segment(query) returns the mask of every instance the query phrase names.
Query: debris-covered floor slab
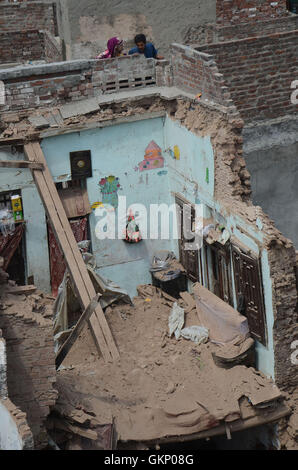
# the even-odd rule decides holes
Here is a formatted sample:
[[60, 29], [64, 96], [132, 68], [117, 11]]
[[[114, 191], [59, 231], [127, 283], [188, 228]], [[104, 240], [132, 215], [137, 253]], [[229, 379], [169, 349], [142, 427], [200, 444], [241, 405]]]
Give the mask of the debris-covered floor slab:
[[[119, 348], [120, 360], [108, 366], [99, 358], [92, 342], [89, 329], [85, 328], [74, 345], [57, 373], [57, 386], [59, 397], [48, 424], [52, 434], [62, 448], [72, 448], [75, 439], [76, 445], [84, 448], [91, 439], [94, 449], [102, 445], [101, 433], [95, 439], [97, 426], [106, 426], [114, 424], [118, 442], [158, 443], [198, 436], [200, 432], [212, 429], [215, 434], [224, 434], [236, 423], [244, 426], [247, 421], [255, 425], [276, 420], [290, 412], [283, 404], [283, 396], [274, 383], [252, 367], [237, 365], [229, 369], [216, 366], [212, 354], [221, 348], [212, 342], [200, 345], [182, 338], [177, 340], [168, 336], [168, 323], [174, 300], [153, 286], [143, 286], [138, 297], [134, 298], [134, 306], [118, 304], [107, 308], [106, 314]], [[185, 327], [199, 324], [196, 310], [180, 298], [179, 303], [187, 310]]]

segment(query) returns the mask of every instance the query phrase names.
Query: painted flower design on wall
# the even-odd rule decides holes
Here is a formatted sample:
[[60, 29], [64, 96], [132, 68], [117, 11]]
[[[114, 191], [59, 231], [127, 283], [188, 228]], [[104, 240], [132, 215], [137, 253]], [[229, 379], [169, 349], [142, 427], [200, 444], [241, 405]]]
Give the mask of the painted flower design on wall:
[[164, 167], [164, 159], [161, 152], [162, 152], [161, 148], [152, 140], [147, 147], [145, 151], [144, 160], [138, 164], [138, 168], [140, 172], [153, 169], [162, 168]]
[[99, 183], [100, 190], [102, 194], [102, 203], [105, 204], [109, 204], [116, 209], [118, 206], [118, 191], [121, 187], [120, 183], [119, 178], [112, 175], [105, 177], [100, 180]]

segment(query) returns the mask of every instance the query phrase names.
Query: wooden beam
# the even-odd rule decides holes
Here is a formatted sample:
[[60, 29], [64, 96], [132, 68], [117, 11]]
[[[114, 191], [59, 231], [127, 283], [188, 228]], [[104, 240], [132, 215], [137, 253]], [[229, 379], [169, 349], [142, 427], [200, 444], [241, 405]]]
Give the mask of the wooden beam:
[[[87, 308], [91, 300], [95, 295], [95, 290], [78, 247], [65, 212], [43, 154], [40, 147], [39, 143], [35, 142], [24, 145], [24, 151], [29, 161], [42, 163], [45, 166], [43, 171], [31, 170], [37, 187], [55, 234], [58, 242], [62, 251], [79, 300], [83, 309]], [[101, 352], [105, 361], [108, 361], [119, 358], [119, 353], [103, 312], [99, 304], [89, 319], [89, 323], [96, 345]]]
[[21, 286], [9, 287], [6, 292], [12, 294], [20, 295], [23, 294], [30, 294], [34, 293], [37, 289], [38, 288], [34, 285], [24, 285], [26, 286]]
[[77, 339], [79, 335], [82, 331], [86, 322], [88, 322], [91, 315], [94, 311], [98, 303], [101, 294], [97, 294], [92, 300], [85, 311], [82, 314], [75, 326], [75, 327], [59, 350], [56, 357], [56, 370], [59, 367], [71, 349], [71, 348]]
[[43, 164], [34, 162], [20, 160], [18, 161], [0, 161], [0, 168], [26, 168], [38, 170], [43, 170], [44, 168]]
[[[64, 230], [70, 247], [72, 251], [84, 284], [88, 294], [88, 304], [83, 306], [86, 308], [91, 300], [95, 295], [95, 290], [84, 261], [80, 252], [69, 222], [52, 177], [47, 165], [44, 155], [38, 142], [33, 142], [32, 146], [35, 152], [36, 160], [44, 165], [44, 169], [43, 173], [45, 177], [49, 191], [54, 201], [61, 224]], [[92, 329], [96, 332], [96, 337], [103, 335], [112, 359], [119, 359], [119, 353], [113, 338], [109, 327], [100, 305], [98, 304], [93, 315], [91, 316], [90, 320], [92, 325]], [[94, 320], [96, 316], [97, 321]]]

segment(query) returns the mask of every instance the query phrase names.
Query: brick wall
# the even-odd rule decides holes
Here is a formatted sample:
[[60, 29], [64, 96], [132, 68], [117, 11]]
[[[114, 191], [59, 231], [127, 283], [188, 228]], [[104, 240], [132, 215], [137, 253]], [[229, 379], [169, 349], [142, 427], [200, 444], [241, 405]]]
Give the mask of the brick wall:
[[267, 19], [281, 17], [289, 15], [286, 6], [286, 0], [274, 0], [276, 1], [268, 0], [217, 0], [216, 5], [216, 11], [217, 23], [223, 25], [251, 22], [252, 24], [257, 20], [265, 20]]
[[59, 43], [53, 35], [47, 31], [43, 31], [44, 47], [44, 53], [46, 61], [50, 63], [51, 62], [58, 62], [63, 60], [63, 57], [61, 43]]
[[37, 2], [0, 3], [0, 32], [33, 29], [48, 30], [54, 35], [57, 27], [56, 22], [56, 17], [54, 13], [54, 3]]
[[24, 313], [18, 304], [9, 307], [10, 302], [6, 300], [6, 308], [2, 308], [0, 316], [0, 326], [6, 341], [7, 359], [7, 371], [8, 393], [10, 400], [27, 415], [27, 420], [34, 437], [35, 449], [41, 448], [47, 444], [47, 438], [44, 427], [44, 421], [49, 413], [49, 407], [55, 403], [57, 393], [53, 388], [53, 384], [56, 380], [54, 345], [53, 340], [52, 321], [44, 319], [41, 314], [35, 313], [30, 314]]
[[36, 30], [27, 30], [25, 31], [15, 31], [0, 33], [0, 64], [19, 62], [24, 62], [45, 59], [45, 44], [43, 32]]
[[209, 43], [213, 43], [229, 41], [251, 37], [262, 36], [279, 32], [286, 32], [296, 30], [298, 29], [298, 18], [297, 14], [292, 16], [263, 21], [236, 24], [234, 25], [224, 26], [212, 24], [207, 24], [203, 26], [191, 26], [184, 36], [184, 40], [185, 44], [194, 44], [201, 45]]
[[[83, 99], [105, 93], [111, 93], [140, 88], [156, 84], [171, 83], [170, 66], [166, 60], [160, 67], [157, 75], [154, 59], [146, 59], [140, 56], [126, 56], [117, 59], [72, 61], [36, 66], [17, 67], [12, 69], [0, 70], [0, 80], [4, 81], [6, 98], [4, 106], [0, 106], [0, 111], [18, 110], [43, 106], [53, 106]], [[162, 77], [165, 70], [165, 79]]]
[[228, 90], [224, 83], [223, 76], [219, 71], [213, 58], [210, 54], [198, 51], [189, 47], [176, 44], [171, 45], [171, 56], [173, 71], [173, 84], [178, 87], [194, 95], [202, 92], [202, 99], [227, 107], [232, 106]]
[[223, 75], [234, 102], [244, 120], [248, 121], [256, 119], [268, 119], [296, 113], [298, 109], [297, 105], [291, 104], [291, 82], [296, 79], [298, 74], [297, 50], [298, 42], [298, 30], [289, 32], [273, 34], [262, 37], [253, 37], [249, 39], [209, 45], [198, 47], [199, 50], [213, 55], [219, 70]]
[[274, 327], [273, 331], [274, 339], [275, 369], [275, 380], [277, 384], [281, 389], [286, 390], [290, 387], [297, 388], [298, 382], [298, 366], [291, 363], [291, 355], [293, 352], [290, 345], [296, 340], [298, 340], [298, 331], [297, 327], [298, 319], [298, 315], [296, 307], [297, 303], [297, 295], [295, 270], [296, 261], [294, 248], [288, 248], [274, 244], [270, 248], [269, 252], [270, 274], [272, 281], [272, 285], [274, 300]]

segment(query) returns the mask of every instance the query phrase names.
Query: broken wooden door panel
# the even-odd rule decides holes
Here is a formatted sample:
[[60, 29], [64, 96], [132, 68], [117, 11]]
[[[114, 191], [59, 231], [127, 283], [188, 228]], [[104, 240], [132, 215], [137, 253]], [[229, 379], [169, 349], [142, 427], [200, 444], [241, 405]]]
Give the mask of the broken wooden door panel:
[[232, 254], [234, 273], [235, 285], [238, 308], [239, 312], [247, 317], [250, 330], [252, 336], [265, 346], [267, 342], [266, 335], [266, 324], [262, 284], [261, 272], [259, 259], [253, 258], [244, 253], [237, 246], [232, 246]]
[[191, 250], [187, 249], [187, 245], [193, 243], [195, 240], [195, 238], [191, 238], [191, 231], [193, 231], [195, 219], [195, 211], [193, 207], [189, 204], [185, 203], [177, 197], [176, 199], [177, 211], [177, 218], [179, 230], [178, 234], [180, 235], [179, 242], [179, 252], [180, 262], [185, 269], [188, 278], [193, 282], [197, 282], [199, 277], [199, 269], [198, 250]]
[[[58, 242], [57, 241], [55, 234], [50, 224], [48, 224], [48, 239], [50, 259], [50, 266], [51, 284], [52, 294], [56, 297], [58, 293], [58, 289], [63, 279], [64, 274], [66, 269], [66, 264]], [[84, 240], [87, 240], [87, 225], [88, 221], [86, 217], [78, 220], [70, 221], [70, 225], [74, 234], [77, 243]]]

